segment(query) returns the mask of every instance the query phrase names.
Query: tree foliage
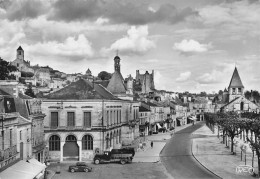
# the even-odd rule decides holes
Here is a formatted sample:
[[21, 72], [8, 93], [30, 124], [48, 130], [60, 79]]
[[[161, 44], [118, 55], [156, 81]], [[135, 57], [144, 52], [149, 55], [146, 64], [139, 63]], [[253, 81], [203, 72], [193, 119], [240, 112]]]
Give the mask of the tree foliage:
[[112, 74], [105, 71], [101, 71], [98, 75], [99, 78], [101, 78], [101, 80], [107, 80], [111, 79], [112, 75]]
[[255, 101], [255, 102], [259, 102], [260, 100], [260, 95], [258, 91], [256, 90], [252, 90], [250, 91], [246, 91], [244, 94], [246, 98], [250, 100], [251, 99]]
[[[229, 112], [227, 113], [205, 113], [205, 117], [206, 123], [208, 126], [215, 125], [221, 126], [223, 129], [223, 135], [225, 131], [226, 133], [231, 139], [231, 152], [233, 152], [234, 138], [235, 136], [239, 134], [244, 130], [246, 131], [246, 138], [252, 148], [256, 153], [258, 161], [258, 173], [260, 173], [260, 114], [255, 114], [257, 113], [250, 112], [239, 114], [235, 112]], [[254, 137], [248, 137], [248, 132], [251, 131], [251, 134], [254, 133]]]
[[16, 71], [17, 71], [17, 68], [16, 67], [11, 65], [11, 63], [4, 60], [0, 58], [0, 80], [13, 79], [15, 79], [15, 76], [9, 73]]
[[25, 94], [33, 98], [37, 97], [36, 96], [34, 93], [33, 89], [32, 91], [32, 86], [30, 83], [26, 91], [25, 90]]

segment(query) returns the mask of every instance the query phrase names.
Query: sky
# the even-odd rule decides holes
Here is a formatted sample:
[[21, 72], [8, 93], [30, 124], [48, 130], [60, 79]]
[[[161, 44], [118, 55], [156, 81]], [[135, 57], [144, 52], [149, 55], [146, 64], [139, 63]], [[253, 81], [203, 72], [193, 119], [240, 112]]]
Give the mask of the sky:
[[0, 0], [0, 57], [8, 61], [13, 61], [16, 57], [16, 49], [21, 45], [25, 52], [25, 60], [29, 60], [33, 65], [49, 66], [57, 70], [67, 73], [85, 73], [89, 67], [95, 77], [100, 71], [114, 72], [113, 60], [117, 52], [121, 59], [121, 73], [125, 79], [131, 74], [135, 78], [137, 69], [142, 73], [155, 71], [155, 89], [179, 92], [189, 91], [197, 93], [203, 91], [210, 93], [218, 91], [228, 87], [233, 71], [236, 66], [246, 90], [260, 90], [260, 0], [141, 0], [48, 0], [20, 0], [16, 1]]

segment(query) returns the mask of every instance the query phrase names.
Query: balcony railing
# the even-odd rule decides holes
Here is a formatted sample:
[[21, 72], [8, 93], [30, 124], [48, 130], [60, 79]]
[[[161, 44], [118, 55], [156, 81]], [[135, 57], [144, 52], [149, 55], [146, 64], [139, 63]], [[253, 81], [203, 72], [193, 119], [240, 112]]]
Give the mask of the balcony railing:
[[17, 152], [17, 146], [15, 145], [11, 147], [4, 150], [0, 150], [0, 162], [1, 162], [10, 158], [14, 156], [16, 156]]

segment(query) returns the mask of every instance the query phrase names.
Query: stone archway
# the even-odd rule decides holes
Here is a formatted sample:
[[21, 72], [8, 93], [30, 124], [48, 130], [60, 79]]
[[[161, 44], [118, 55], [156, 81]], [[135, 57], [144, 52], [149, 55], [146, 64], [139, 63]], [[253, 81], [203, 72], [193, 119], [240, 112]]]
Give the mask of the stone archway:
[[63, 147], [63, 160], [66, 161], [78, 161], [79, 159], [79, 147], [77, 143], [77, 138], [73, 135], [68, 135], [66, 138], [65, 143]]

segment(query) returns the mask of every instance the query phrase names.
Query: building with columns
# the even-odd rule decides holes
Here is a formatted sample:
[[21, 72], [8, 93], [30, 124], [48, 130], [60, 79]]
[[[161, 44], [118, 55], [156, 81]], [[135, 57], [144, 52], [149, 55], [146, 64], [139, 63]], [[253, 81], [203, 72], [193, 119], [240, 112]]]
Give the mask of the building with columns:
[[49, 151], [49, 159], [52, 161], [83, 161], [92, 160], [95, 154], [107, 150], [114, 148], [120, 148], [124, 142], [132, 142], [140, 133], [135, 133], [137, 129], [139, 130], [136, 120], [138, 119], [139, 103], [125, 100], [121, 100], [116, 97], [103, 86], [87, 80], [81, 79], [60, 90], [50, 94], [42, 101], [42, 109], [46, 116], [44, 123], [45, 140]]

